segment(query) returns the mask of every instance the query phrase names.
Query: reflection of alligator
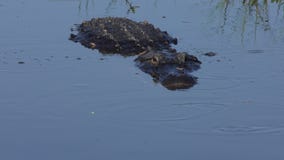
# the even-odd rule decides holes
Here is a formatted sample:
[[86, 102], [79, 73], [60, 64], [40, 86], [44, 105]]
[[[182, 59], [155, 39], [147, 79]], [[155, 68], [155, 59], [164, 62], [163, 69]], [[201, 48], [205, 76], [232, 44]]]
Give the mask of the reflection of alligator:
[[117, 18], [108, 17], [104, 18], [95, 18], [89, 21], [86, 21], [76, 27], [77, 34], [71, 34], [69, 39], [75, 42], [79, 42], [86, 47], [93, 49], [98, 49], [100, 52], [105, 54], [116, 53], [123, 55], [123, 56], [138, 55], [135, 61], [137, 65], [142, 71], [151, 75], [156, 82], [160, 82], [162, 85], [171, 90], [180, 89], [186, 89], [191, 87], [197, 82], [197, 78], [189, 74], [191, 71], [198, 69], [201, 62], [196, 57], [183, 52], [178, 52], [174, 49], [171, 48], [170, 44], [177, 44], [177, 39], [172, 37], [166, 32], [164, 32], [157, 28], [147, 22], [137, 22], [124, 18]]

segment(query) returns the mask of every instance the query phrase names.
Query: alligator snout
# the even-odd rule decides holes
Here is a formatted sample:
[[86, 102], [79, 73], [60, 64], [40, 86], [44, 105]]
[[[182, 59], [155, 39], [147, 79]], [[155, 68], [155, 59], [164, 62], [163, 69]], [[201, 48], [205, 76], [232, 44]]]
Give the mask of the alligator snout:
[[150, 51], [138, 56], [135, 60], [136, 64], [143, 72], [147, 73], [152, 76], [152, 77], [155, 82], [159, 82], [165, 87], [170, 90], [183, 89], [187, 89], [193, 86], [197, 83], [197, 77], [191, 75], [191, 72], [200, 68], [201, 62], [194, 56], [190, 55], [185, 52], [177, 52], [174, 50], [168, 50], [156, 51], [152, 50]]

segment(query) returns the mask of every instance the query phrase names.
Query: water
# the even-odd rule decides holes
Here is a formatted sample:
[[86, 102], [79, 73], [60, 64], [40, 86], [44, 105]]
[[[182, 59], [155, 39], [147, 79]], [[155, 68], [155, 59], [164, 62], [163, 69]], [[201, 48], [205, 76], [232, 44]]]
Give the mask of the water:
[[[237, 0], [226, 5], [225, 1], [158, 1], [129, 1], [135, 9], [135, 14], [128, 10], [128, 5], [123, 0], [113, 1], [71, 1], [51, 0], [47, 1], [1, 0], [0, 5], [1, 32], [0, 41], [0, 128], [0, 159], [10, 160], [25, 159], [39, 159], [43, 160], [58, 159], [97, 159], [101, 160], [118, 159], [222, 159], [235, 159], [282, 160], [284, 156], [284, 105], [283, 101], [284, 91], [284, 53], [283, 8], [278, 8], [277, 4], [269, 4], [268, 8], [259, 6], [258, 10], [253, 7], [243, 7]], [[178, 38], [179, 43], [175, 48], [196, 55], [203, 63], [201, 69], [193, 73], [199, 80], [197, 85], [188, 90], [170, 91], [152, 82], [151, 77], [136, 68], [133, 61], [134, 57], [104, 56], [96, 51], [90, 50], [68, 40], [71, 26], [91, 18], [104, 16], [123, 16], [138, 21], [146, 20]], [[209, 51], [218, 53], [213, 57], [207, 57], [202, 54]]]

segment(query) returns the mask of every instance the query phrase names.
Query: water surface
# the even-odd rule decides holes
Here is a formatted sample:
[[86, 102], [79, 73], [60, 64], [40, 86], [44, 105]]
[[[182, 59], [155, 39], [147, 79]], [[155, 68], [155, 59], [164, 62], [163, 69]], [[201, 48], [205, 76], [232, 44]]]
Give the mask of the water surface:
[[[0, 43], [0, 128], [0, 159], [10, 160], [27, 159], [39, 159], [43, 160], [58, 159], [74, 160], [83, 159], [98, 159], [102, 160], [117, 159], [185, 159], [235, 159], [282, 160], [284, 156], [284, 105], [283, 101], [284, 93], [284, 53], [283, 7], [275, 4], [252, 6], [243, 5], [237, 1], [175, 1], [165, 0], [142, 1], [138, 0], [127, 3], [123, 0], [111, 1], [88, 0], [74, 1], [52, 0], [46, 1], [26, 0], [1, 0], [0, 5], [1, 32]], [[150, 77], [135, 67], [133, 60], [136, 57], [105, 56], [68, 40], [73, 25], [94, 17], [104, 17], [107, 16], [122, 16], [138, 21], [146, 20], [179, 39], [179, 43], [175, 48], [180, 51], [186, 51], [196, 56], [203, 62], [200, 70], [192, 73], [199, 78], [198, 84], [188, 90], [170, 91], [153, 82]], [[202, 55], [210, 51], [218, 53], [213, 58]]]

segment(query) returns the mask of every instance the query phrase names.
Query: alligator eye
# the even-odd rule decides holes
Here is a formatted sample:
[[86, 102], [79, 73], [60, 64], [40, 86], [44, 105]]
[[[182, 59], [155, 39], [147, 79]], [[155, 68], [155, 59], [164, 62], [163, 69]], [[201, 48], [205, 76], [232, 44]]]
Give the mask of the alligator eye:
[[151, 63], [154, 65], [158, 65], [159, 64], [159, 60], [158, 57], [154, 56], [151, 60]]

